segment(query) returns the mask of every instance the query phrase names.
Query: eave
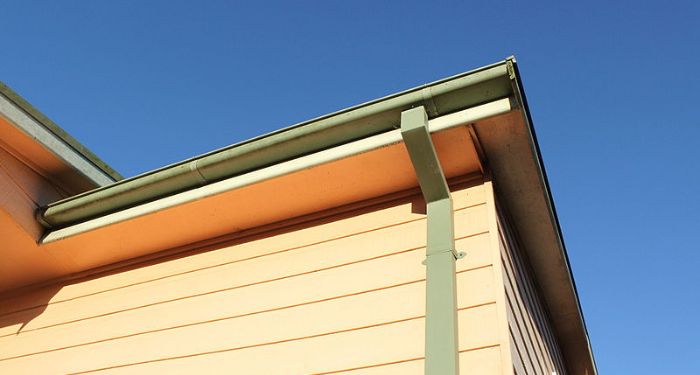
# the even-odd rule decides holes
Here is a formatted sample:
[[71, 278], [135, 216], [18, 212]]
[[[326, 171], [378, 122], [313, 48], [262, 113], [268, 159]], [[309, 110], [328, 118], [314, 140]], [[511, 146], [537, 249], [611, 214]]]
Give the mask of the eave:
[[4, 83], [0, 82], [0, 130], [2, 134], [2, 140], [17, 151], [23, 153], [29, 153], [41, 161], [37, 164], [46, 164], [48, 172], [52, 173], [52, 176], [71, 188], [73, 196], [86, 190], [111, 184], [123, 178], [122, 176], [42, 113]]
[[[401, 142], [269, 178], [236, 185], [232, 183], [305, 158], [311, 158], [386, 134], [398, 128], [401, 112], [416, 106], [425, 106], [431, 121], [453, 114], [505, 99], [515, 104], [508, 112], [464, 123], [456, 128], [432, 135], [447, 178], [481, 172], [478, 153], [466, 126], [473, 126], [502, 204], [511, 215], [538, 284], [571, 373], [597, 374], [571, 270], [515, 61], [510, 59], [495, 64], [306, 122], [104, 187], [47, 205], [38, 214], [47, 231], [39, 247], [57, 262], [57, 273], [72, 274], [216, 237], [332, 208], [350, 202], [357, 202], [418, 186]], [[218, 188], [213, 194], [196, 195]], [[279, 196], [279, 191], [286, 191], [289, 195]]]

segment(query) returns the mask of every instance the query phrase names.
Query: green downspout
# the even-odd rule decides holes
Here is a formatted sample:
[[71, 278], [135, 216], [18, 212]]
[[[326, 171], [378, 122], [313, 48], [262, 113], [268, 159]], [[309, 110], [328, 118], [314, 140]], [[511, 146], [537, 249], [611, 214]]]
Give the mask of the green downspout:
[[458, 356], [458, 331], [457, 320], [455, 263], [457, 258], [464, 257], [463, 253], [456, 253], [454, 242], [454, 227], [451, 195], [428, 129], [428, 116], [423, 106], [401, 112], [401, 133], [409, 154], [427, 205], [427, 225], [426, 268], [426, 309], [425, 348], [425, 375], [455, 375], [459, 373]]

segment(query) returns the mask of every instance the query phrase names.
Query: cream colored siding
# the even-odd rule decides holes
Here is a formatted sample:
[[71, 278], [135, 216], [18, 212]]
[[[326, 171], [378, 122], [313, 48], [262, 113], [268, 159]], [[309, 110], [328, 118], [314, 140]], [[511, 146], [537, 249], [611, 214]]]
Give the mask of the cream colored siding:
[[[381, 374], [423, 374], [424, 345], [425, 271], [424, 265], [425, 215], [413, 212], [417, 202], [405, 199], [310, 222], [216, 244], [181, 255], [24, 294], [0, 302], [0, 374], [75, 373], [222, 373], [273, 374], [326, 373]], [[501, 351], [495, 300], [497, 281], [494, 276], [483, 185], [455, 191], [456, 247], [468, 255], [457, 263], [460, 358], [462, 374], [501, 374]], [[47, 294], [54, 294], [48, 303], [41, 303]]]
[[550, 323], [541, 303], [527, 265], [524, 261], [514, 234], [508, 225], [504, 215], [499, 214], [499, 239], [501, 251], [505, 293], [507, 306], [511, 353], [513, 359], [514, 373], [519, 374], [535, 374], [550, 375], [554, 373], [561, 375], [566, 374], [559, 348], [553, 335]]

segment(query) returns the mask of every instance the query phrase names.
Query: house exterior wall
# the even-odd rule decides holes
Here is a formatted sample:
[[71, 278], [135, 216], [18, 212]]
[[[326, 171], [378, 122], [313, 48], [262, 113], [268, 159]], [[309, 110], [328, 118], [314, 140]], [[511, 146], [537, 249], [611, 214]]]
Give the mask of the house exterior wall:
[[[0, 302], [0, 374], [100, 373], [139, 374], [243, 373], [250, 374], [423, 374], [425, 294], [425, 219], [420, 198], [414, 194], [305, 223], [260, 233], [138, 265], [17, 295]], [[456, 248], [468, 255], [457, 262], [460, 372], [467, 374], [531, 373], [551, 373], [539, 371], [559, 366], [548, 354], [545, 334], [537, 323], [538, 315], [519, 316], [512, 302], [514, 283], [517, 303], [525, 298], [526, 285], [514, 279], [508, 243], [501, 240], [506, 230], [495, 227], [495, 207], [489, 184], [477, 181], [454, 190]], [[545, 338], [527, 343], [537, 357], [536, 372], [516, 361], [525, 334], [514, 329], [526, 317], [528, 328]], [[52, 294], [49, 303], [36, 304]], [[538, 364], [555, 362], [547, 368]], [[506, 336], [510, 320], [511, 337]]]
[[498, 228], [498, 240], [501, 260], [503, 284], [505, 295], [505, 301], [509, 334], [509, 343], [513, 367], [513, 371], [516, 375], [531, 374], [549, 375], [553, 374], [562, 375], [567, 374], [565, 364], [558, 344], [553, 332], [551, 324], [540, 297], [539, 292], [528, 265], [524, 257], [515, 232], [512, 227], [508, 216], [502, 208], [497, 206]]

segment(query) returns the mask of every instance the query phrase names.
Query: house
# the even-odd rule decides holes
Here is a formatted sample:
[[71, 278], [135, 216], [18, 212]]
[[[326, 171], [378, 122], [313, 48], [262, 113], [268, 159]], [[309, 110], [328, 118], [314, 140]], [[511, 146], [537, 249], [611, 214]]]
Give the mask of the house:
[[596, 374], [593, 355], [515, 60], [510, 59], [312, 120], [125, 180], [8, 88], [2, 85], [0, 108], [0, 374], [180, 374], [225, 373], [248, 374]]

